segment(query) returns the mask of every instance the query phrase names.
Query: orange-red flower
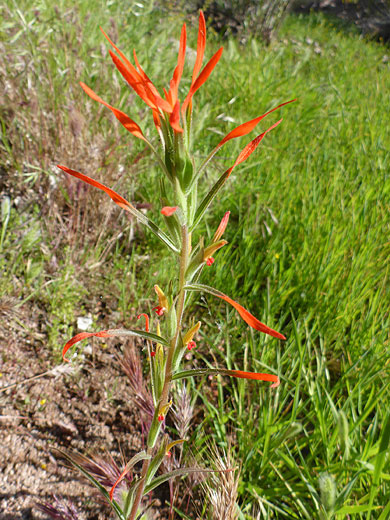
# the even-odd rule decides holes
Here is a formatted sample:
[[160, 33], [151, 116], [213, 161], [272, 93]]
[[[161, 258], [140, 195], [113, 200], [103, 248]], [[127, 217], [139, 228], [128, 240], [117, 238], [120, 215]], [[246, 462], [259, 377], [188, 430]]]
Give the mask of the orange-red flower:
[[[153, 83], [141, 66], [134, 50], [134, 66], [101, 28], [103, 34], [115, 51], [109, 51], [112, 61], [124, 79], [142, 100], [151, 108], [154, 122], [158, 129], [161, 125], [161, 117], [167, 116], [171, 128], [177, 133], [183, 132], [180, 122], [181, 113], [183, 117], [188, 106], [191, 111], [191, 104], [194, 94], [208, 78], [221, 57], [222, 47], [218, 50], [201, 71], [201, 67], [204, 55], [206, 42], [206, 28], [204, 14], [200, 10], [197, 49], [197, 55], [193, 71], [190, 89], [181, 107], [179, 97], [179, 86], [184, 68], [186, 49], [186, 24], [183, 25], [181, 33], [177, 65], [173, 73], [168, 92], [163, 88], [165, 97], [161, 96]], [[91, 89], [85, 83], [80, 83], [84, 91], [93, 99], [109, 108], [123, 125], [127, 129], [137, 137], [145, 139], [139, 126], [128, 116], [121, 111], [113, 107], [104, 101]]]
[[172, 207], [166, 206], [161, 209], [161, 213], [162, 215], [167, 217], [171, 216], [175, 213], [178, 208], [178, 206]]

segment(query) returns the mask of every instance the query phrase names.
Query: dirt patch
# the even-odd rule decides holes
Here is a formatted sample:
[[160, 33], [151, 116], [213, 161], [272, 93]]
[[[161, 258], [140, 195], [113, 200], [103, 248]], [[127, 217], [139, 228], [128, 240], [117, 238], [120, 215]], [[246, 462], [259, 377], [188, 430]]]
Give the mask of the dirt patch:
[[[0, 445], [0, 520], [44, 519], [49, 517], [35, 508], [35, 502], [47, 502], [53, 505], [53, 495], [70, 500], [82, 513], [78, 519], [101, 519], [113, 518], [110, 509], [96, 497], [92, 488], [74, 471], [67, 467], [53, 455], [52, 449], [56, 448], [113, 457], [119, 467], [141, 449], [143, 438], [139, 424], [139, 410], [131, 396], [127, 378], [115, 357], [125, 345], [112, 341], [105, 348], [94, 343], [94, 348], [86, 348], [73, 367], [60, 364], [56, 369], [42, 342], [33, 339], [29, 343], [18, 341], [16, 329], [6, 332], [0, 328], [1, 356], [0, 371], [0, 434], [2, 441]], [[35, 379], [28, 379], [48, 371], [52, 371]]]

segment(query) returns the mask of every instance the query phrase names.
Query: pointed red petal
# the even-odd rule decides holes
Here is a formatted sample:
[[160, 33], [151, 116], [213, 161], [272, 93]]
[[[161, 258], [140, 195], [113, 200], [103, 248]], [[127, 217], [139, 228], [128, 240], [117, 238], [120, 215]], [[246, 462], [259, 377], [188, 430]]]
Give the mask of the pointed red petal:
[[81, 173], [61, 165], [56, 166], [61, 169], [67, 173], [103, 191], [119, 206], [123, 209], [128, 210], [129, 207], [133, 207], [129, 202], [120, 195], [110, 188], [91, 178]]
[[217, 242], [223, 235], [226, 229], [229, 220], [230, 212], [231, 211], [227, 211], [221, 221], [215, 233], [213, 238], [213, 242]]
[[62, 352], [62, 356], [64, 361], [70, 362], [70, 360], [65, 357], [66, 352], [75, 344], [78, 342], [90, 337], [110, 337], [111, 335], [109, 330], [104, 330], [96, 333], [92, 333], [84, 332], [78, 334], [69, 340], [64, 347]]
[[271, 113], [283, 106], [296, 101], [296, 98], [287, 102], [285, 102], [272, 109], [261, 116], [240, 125], [227, 134], [220, 142], [217, 146], [218, 148], [228, 141], [237, 137], [246, 135], [254, 129], [261, 120]]
[[209, 61], [205, 66], [194, 83], [191, 87], [189, 92], [182, 106], [182, 112], [184, 113], [195, 92], [203, 85], [208, 78], [218, 62], [223, 52], [223, 48], [220, 48]]
[[175, 104], [174, 108], [170, 116], [169, 121], [171, 126], [176, 133], [183, 133], [183, 129], [180, 125], [180, 104], [178, 99]]
[[110, 55], [115, 65], [124, 78], [147, 105], [156, 110], [157, 106], [170, 113], [170, 106], [160, 97], [156, 88], [139, 65], [138, 60], [136, 63], [140, 71], [137, 70], [120, 50], [112, 41], [104, 31], [100, 28], [103, 34], [122, 59], [123, 63], [111, 50]]
[[243, 320], [249, 325], [253, 328], [262, 332], [270, 335], [276, 338], [285, 340], [286, 338], [285, 336], [274, 330], [269, 327], [261, 322], [242, 306], [237, 302], [232, 299], [228, 296], [219, 292], [215, 292], [215, 295], [224, 300], [234, 307], [238, 312]]
[[278, 376], [270, 374], [265, 373], [261, 373], [247, 372], [235, 370], [228, 370], [227, 373], [231, 376], [239, 378], [258, 380], [273, 382], [271, 388], [279, 386], [280, 382]]
[[122, 76], [125, 80], [133, 89], [137, 94], [149, 107], [153, 109], [157, 109], [157, 105], [155, 101], [155, 97], [146, 86], [141, 76], [134, 66], [129, 62], [129, 66], [121, 61], [110, 49], [109, 53], [114, 64]]
[[200, 11], [199, 16], [199, 27], [198, 32], [197, 51], [197, 55], [193, 70], [192, 81], [191, 85], [194, 84], [200, 71], [204, 55], [206, 44], [206, 28], [205, 19], [202, 11]]
[[[110, 55], [116, 67], [124, 78], [146, 104], [152, 108], [157, 108], [154, 97], [155, 97], [148, 87], [144, 85], [144, 81], [141, 75], [133, 65], [107, 35], [101, 27], [100, 28], [103, 34], [108, 41], [122, 59], [123, 63], [111, 50]], [[152, 84], [150, 80], [148, 81]]]
[[238, 165], [245, 161], [255, 150], [267, 133], [277, 126], [281, 123], [282, 119], [274, 124], [270, 127], [264, 132], [258, 136], [249, 143], [245, 147], [240, 153], [232, 167], [229, 168], [229, 176], [233, 169]]
[[80, 81], [80, 85], [90, 98], [102, 104], [111, 110], [115, 116], [126, 129], [131, 133], [140, 139], [145, 140], [141, 128], [128, 116], [123, 112], [113, 107], [107, 103], [102, 99], [91, 89], [87, 85]]
[[153, 99], [155, 104], [165, 112], [170, 113], [172, 109], [170, 104], [160, 96], [157, 89], [151, 80], [147, 75], [141, 66], [138, 60], [135, 49], [133, 53], [136, 65], [145, 87], [145, 88], [150, 94]]
[[161, 214], [168, 217], [174, 214], [178, 208], [178, 206], [172, 207], [171, 207], [166, 206], [161, 209]]
[[173, 108], [177, 101], [178, 97], [178, 90], [184, 67], [186, 47], [186, 24], [183, 24], [181, 33], [179, 50], [178, 57], [178, 62], [176, 67], [174, 71], [172, 79], [170, 83], [170, 89], [168, 95], [168, 97]]
[[108, 41], [111, 45], [116, 51], [122, 59], [128, 69], [130, 70], [134, 69], [135, 70], [133, 65], [131, 63], [122, 52], [113, 42], [109, 37], [104, 31], [101, 26], [100, 29], [104, 36]]

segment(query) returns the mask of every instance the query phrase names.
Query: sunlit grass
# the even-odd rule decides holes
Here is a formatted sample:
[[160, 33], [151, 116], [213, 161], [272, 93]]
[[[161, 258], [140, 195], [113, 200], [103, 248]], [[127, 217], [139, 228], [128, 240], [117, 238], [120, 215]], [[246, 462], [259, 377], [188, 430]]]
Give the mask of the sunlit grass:
[[[196, 94], [195, 109], [207, 131], [198, 135], [200, 161], [232, 126], [255, 117], [283, 101], [298, 97], [297, 102], [268, 117], [263, 129], [282, 116], [284, 122], [267, 137], [248, 163], [233, 173], [207, 224], [210, 236], [226, 210], [232, 211], [226, 237], [230, 244], [216, 254], [216, 263], [207, 269], [205, 279], [244, 304], [260, 319], [288, 336], [286, 343], [248, 332], [234, 314], [212, 299], [203, 300], [205, 332], [197, 353], [200, 362], [257, 371], [276, 371], [283, 382], [276, 391], [255, 383], [213, 381], [216, 395], [197, 398], [207, 411], [202, 427], [222, 446], [232, 435], [236, 459], [242, 463], [240, 493], [243, 518], [316, 518], [325, 513], [318, 477], [327, 472], [335, 478], [338, 499], [335, 518], [369, 518], [387, 519], [389, 498], [389, 460], [380, 457], [388, 435], [389, 367], [386, 355], [389, 347], [389, 241], [390, 159], [388, 132], [390, 121], [388, 49], [333, 26], [324, 18], [313, 16], [304, 18], [288, 18], [277, 41], [266, 47], [254, 40], [241, 47], [232, 39], [225, 46], [225, 53], [207, 88]], [[96, 313], [93, 302], [102, 294], [111, 308], [110, 325], [134, 323], [135, 315], [150, 306], [155, 277], [169, 279], [169, 271], [154, 239], [109, 205], [102, 194], [76, 191], [52, 166], [61, 161], [109, 183], [134, 202], [154, 204], [148, 211], [157, 219], [159, 204], [155, 197], [156, 172], [143, 148], [112, 121], [109, 113], [86, 99], [77, 82], [83, 80], [109, 102], [129, 113], [154, 140], [150, 117], [112, 70], [98, 26], [102, 25], [129, 55], [135, 46], [140, 60], [157, 85], [166, 85], [177, 54], [170, 38], [178, 38], [175, 20], [157, 9], [138, 17], [127, 2], [101, 4], [91, 11], [89, 3], [38, 3], [32, 8], [7, 1], [0, 31], [3, 46], [12, 59], [1, 62], [6, 99], [1, 114], [3, 138], [1, 167], [11, 181], [4, 184], [3, 195], [11, 194], [12, 208], [6, 225], [3, 217], [0, 297], [12, 293], [21, 303], [45, 307], [49, 345], [58, 352], [80, 313]], [[209, 184], [219, 171], [231, 165], [248, 138], [227, 144], [204, 177]], [[81, 131], [73, 120], [75, 110], [84, 118]], [[207, 50], [208, 57], [217, 47], [217, 34]], [[196, 448], [202, 450], [202, 435], [195, 433]], [[17, 106], [15, 91], [22, 100]]]

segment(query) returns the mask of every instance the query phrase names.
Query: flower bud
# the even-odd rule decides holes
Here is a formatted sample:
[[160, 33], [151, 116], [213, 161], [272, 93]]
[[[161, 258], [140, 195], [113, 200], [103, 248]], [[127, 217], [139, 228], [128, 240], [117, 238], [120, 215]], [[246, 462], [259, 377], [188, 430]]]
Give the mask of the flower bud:
[[[212, 255], [218, 250], [228, 243], [226, 240], [220, 240], [217, 242], [213, 243], [204, 249], [203, 259], [207, 264], [208, 265], [212, 265], [213, 262], [214, 261], [213, 256]], [[213, 261], [209, 262], [208, 259], [213, 259]]]
[[159, 306], [158, 306], [152, 309], [157, 311], [155, 312], [160, 316], [164, 314], [164, 312], [169, 310], [169, 307], [168, 300], [164, 293], [157, 284], [156, 286], [155, 284], [154, 288], [159, 300]]
[[183, 339], [183, 343], [184, 345], [188, 345], [191, 341], [192, 342], [194, 336], [198, 331], [200, 329], [201, 323], [200, 321], [198, 322], [188, 330]]

